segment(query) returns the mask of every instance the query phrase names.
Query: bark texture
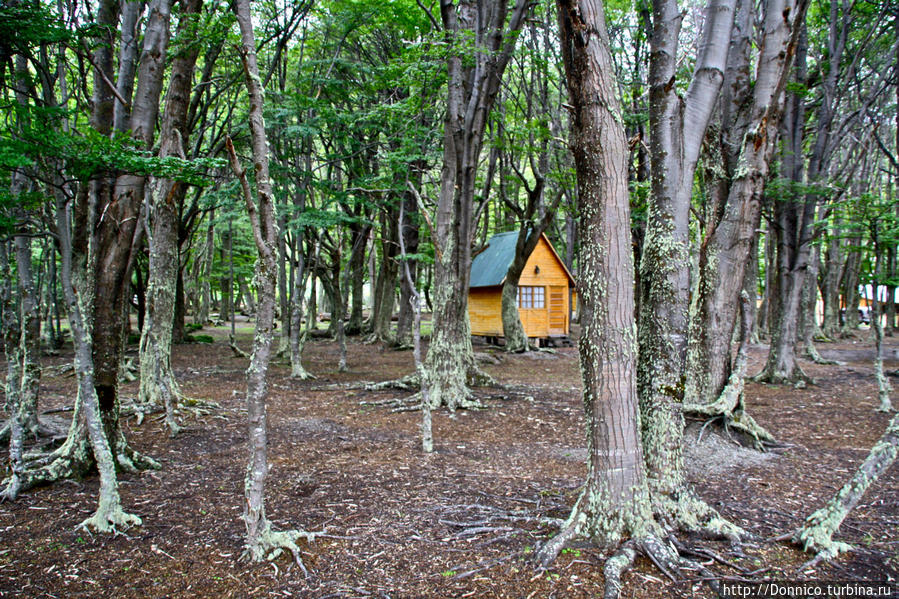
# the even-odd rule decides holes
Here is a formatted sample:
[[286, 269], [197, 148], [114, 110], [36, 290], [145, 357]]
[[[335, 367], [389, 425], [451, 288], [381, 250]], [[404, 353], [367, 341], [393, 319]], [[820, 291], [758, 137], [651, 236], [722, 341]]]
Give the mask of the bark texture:
[[274, 341], [274, 324], [277, 276], [277, 232], [274, 200], [269, 173], [269, 158], [268, 143], [263, 120], [264, 92], [259, 74], [249, 0], [235, 0], [233, 6], [241, 32], [240, 56], [243, 62], [246, 86], [248, 90], [250, 107], [249, 118], [256, 189], [255, 201], [245, 172], [240, 165], [229, 137], [227, 144], [232, 168], [239, 180], [249, 215], [258, 256], [255, 279], [259, 293], [253, 350], [247, 373], [248, 446], [249, 457], [245, 481], [245, 503], [244, 520], [247, 531], [244, 556], [254, 562], [277, 556], [285, 549], [291, 550], [298, 565], [303, 567], [296, 541], [303, 534], [297, 531], [275, 532], [266, 516], [264, 498], [265, 482], [268, 471], [266, 402], [268, 369]]
[[690, 255], [689, 218], [695, 170], [700, 150], [723, 80], [737, 0], [711, 0], [706, 9], [706, 19], [696, 67], [686, 96], [681, 98], [674, 86], [677, 68], [678, 38], [683, 17], [675, 0], [654, 0], [650, 71], [650, 136], [651, 188], [640, 270], [640, 297], [638, 378], [643, 442], [650, 485], [654, 493], [671, 496], [679, 492], [683, 484], [681, 450], [684, 421], [680, 408], [683, 396], [690, 289]]
[[[151, 186], [152, 190], [147, 199], [146, 224], [148, 230], [149, 266], [146, 321], [142, 330], [140, 349], [140, 384], [138, 401], [148, 406], [164, 405], [166, 415], [166, 423], [172, 436], [180, 430], [174, 412], [181, 394], [170, 363], [179, 261], [178, 235], [180, 222], [178, 200], [184, 198], [183, 194], [178, 193], [181, 183], [167, 179], [160, 179]], [[177, 156], [185, 158], [183, 146], [187, 133], [187, 116], [194, 70], [200, 49], [198, 44], [189, 44], [187, 49], [176, 57], [173, 63], [166, 106], [162, 120], [159, 157]], [[201, 1], [191, 0], [185, 8], [185, 14], [181, 17], [179, 37], [183, 35], [191, 22], [191, 16], [199, 13]]]
[[447, 405], [451, 410], [471, 404], [468, 380], [478, 373], [474, 360], [467, 307], [471, 260], [471, 245], [475, 232], [473, 228], [474, 195], [478, 164], [488, 115], [499, 91], [501, 78], [510, 59], [520, 30], [529, 11], [530, 2], [518, 0], [510, 12], [508, 1], [464, 0], [457, 1], [441, 0], [441, 13], [447, 46], [448, 96], [444, 133], [444, 152], [435, 228], [436, 261], [434, 266], [433, 331], [425, 366], [433, 406]]
[[633, 288], [633, 255], [631, 248], [627, 176], [627, 147], [609, 49], [602, 2], [586, 0], [558, 0], [561, 43], [572, 109], [569, 142], [574, 158], [577, 177], [581, 274], [579, 280], [582, 332], [579, 347], [588, 437], [588, 472], [585, 486], [561, 532], [541, 548], [536, 556], [544, 566], [550, 563], [569, 540], [583, 535], [602, 547], [613, 547], [629, 536], [644, 537], [652, 532], [654, 526], [644, 468], [640, 434], [635, 373], [637, 354]]
[[798, 39], [798, 32], [808, 5], [807, 0], [767, 0], [763, 5], [762, 35], [754, 82], [749, 79], [749, 6], [742, 5], [736, 24], [739, 33], [733, 37], [728, 63], [719, 143], [726, 175], [714, 183], [711, 191], [712, 203], [707, 212], [707, 227], [701, 247], [699, 275], [691, 311], [687, 357], [686, 401], [693, 404], [710, 404], [716, 401], [727, 384], [732, 368], [730, 351], [739, 303], [737, 299], [743, 287], [745, 267], [749, 259], [764, 187], [777, 138], [777, 132], [783, 109], [783, 94]]

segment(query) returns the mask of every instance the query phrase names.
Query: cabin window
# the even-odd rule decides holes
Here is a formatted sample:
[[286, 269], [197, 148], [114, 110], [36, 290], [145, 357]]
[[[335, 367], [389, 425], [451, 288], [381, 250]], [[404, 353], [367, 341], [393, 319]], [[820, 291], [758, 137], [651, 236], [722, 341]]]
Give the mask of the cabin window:
[[541, 309], [545, 308], [545, 288], [541, 286], [539, 287], [522, 286], [518, 288], [518, 307], [521, 309]]

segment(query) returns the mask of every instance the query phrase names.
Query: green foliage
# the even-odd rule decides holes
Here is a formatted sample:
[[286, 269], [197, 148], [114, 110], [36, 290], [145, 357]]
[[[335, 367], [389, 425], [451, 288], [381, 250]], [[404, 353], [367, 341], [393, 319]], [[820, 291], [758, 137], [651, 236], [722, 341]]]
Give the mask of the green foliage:
[[165, 177], [200, 186], [208, 185], [211, 181], [207, 172], [225, 165], [222, 159], [201, 158], [186, 160], [173, 156], [162, 158], [137, 148], [134, 141], [124, 133], [110, 138], [91, 128], [66, 131], [60, 124], [66, 113], [59, 109], [16, 105], [15, 109], [19, 126], [17, 130], [6, 129], [0, 132], [0, 170], [5, 171], [22, 168], [29, 168], [49, 172], [61, 167], [73, 178], [79, 181], [86, 181], [102, 173], [124, 172], [147, 176]]
[[50, 5], [35, 1], [26, 1], [22, 2], [4, 2], [0, 8], [0, 53], [6, 62], [6, 56], [14, 54], [29, 55], [34, 48], [42, 44], [50, 44], [68, 42], [76, 38], [77, 32], [65, 26], [60, 17]]

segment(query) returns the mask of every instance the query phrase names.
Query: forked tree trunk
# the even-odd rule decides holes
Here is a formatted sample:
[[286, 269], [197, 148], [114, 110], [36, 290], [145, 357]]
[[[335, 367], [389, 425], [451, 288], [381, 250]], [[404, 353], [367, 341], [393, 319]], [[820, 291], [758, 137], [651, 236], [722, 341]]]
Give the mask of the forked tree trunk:
[[[180, 430], [174, 412], [180, 393], [171, 365], [171, 354], [179, 263], [178, 235], [179, 211], [176, 201], [183, 198], [178, 187], [184, 184], [168, 179], [159, 179], [147, 200], [147, 218], [149, 254], [149, 272], [147, 294], [147, 315], [140, 342], [140, 385], [138, 402], [149, 406], [164, 405], [166, 422], [172, 436]], [[200, 49], [200, 45], [186, 40], [188, 47], [173, 62], [167, 102], [162, 121], [160, 157], [178, 156], [184, 158], [183, 146], [187, 132], [187, 116], [194, 70]], [[180, 22], [179, 37], [185, 35], [192, 16], [199, 13], [202, 3], [198, 0], [190, 0]]]
[[[738, 298], [743, 286], [745, 268], [755, 235], [762, 194], [776, 143], [778, 127], [783, 109], [783, 93], [798, 38], [799, 27], [803, 21], [808, 4], [807, 0], [769, 0], [764, 3], [763, 38], [757, 63], [755, 83], [750, 86], [746, 51], [730, 52], [726, 87], [732, 86], [722, 105], [732, 113], [724, 115], [722, 148], [730, 178], [716, 182], [723, 205], [712, 214], [713, 218], [701, 247], [699, 276], [692, 304], [687, 358], [685, 400], [692, 404], [710, 404], [716, 401], [728, 382], [731, 370], [731, 342], [737, 318]], [[748, 110], [738, 112], [735, 108], [742, 104], [741, 97], [748, 98]], [[736, 154], [731, 153], [728, 139], [735, 141]], [[736, 36], [744, 46], [748, 40], [745, 36]]]
[[677, 70], [678, 38], [683, 17], [675, 0], [654, 0], [650, 71], [650, 152], [652, 181], [640, 270], [640, 293], [638, 385], [640, 397], [642, 435], [651, 490], [660, 496], [673, 497], [681, 491], [684, 482], [681, 453], [684, 421], [679, 407], [682, 402], [690, 291], [690, 256], [689, 217], [695, 172], [700, 150], [723, 80], [737, 0], [711, 0], [708, 5], [699, 56], [686, 96], [682, 99], [673, 85]]
[[[78, 224], [88, 228], [92, 235], [93, 250], [89, 255], [95, 259], [92, 269], [93, 297], [85, 305], [93, 305], [89, 312], [92, 322], [93, 376], [107, 438], [118, 463], [125, 468], [136, 468], [139, 464], [128, 447], [119, 423], [118, 381], [124, 345], [126, 307], [130, 296], [130, 276], [142, 233], [138, 223], [144, 196], [146, 176], [127, 173], [117, 176], [113, 190], [97, 183], [92, 200], [104, 216], [94, 223], [85, 221]], [[135, 94], [129, 124], [132, 136], [141, 147], [148, 149], [152, 146], [163, 80], [168, 43], [171, 0], [153, 0], [149, 6]], [[98, 79], [96, 86], [106, 86], [102, 79]]]
[[[518, 306], [518, 285], [526, 263], [530, 255], [536, 247], [542, 234], [549, 222], [542, 221], [537, 228], [529, 228], [523, 224], [518, 233], [514, 257], [506, 272], [501, 293], [501, 313], [506, 352], [523, 352], [529, 350], [529, 342], [521, 322]], [[542, 188], [542, 178], [538, 184]]]
[[[99, 532], [114, 532], [118, 529], [141, 524], [141, 518], [123, 511], [117, 486], [116, 461], [101, 414], [101, 408], [94, 378], [91, 336], [85, 322], [83, 300], [85, 289], [78, 289], [73, 285], [72, 268], [72, 249], [70, 227], [70, 216], [67, 204], [57, 199], [57, 234], [62, 258], [61, 281], [75, 352], [75, 371], [78, 383], [78, 397], [67, 442], [76, 447], [71, 463], [80, 461], [82, 466], [86, 461], [85, 449], [77, 439], [86, 434], [100, 477], [99, 505], [95, 514], [81, 523], [80, 527], [93, 529]], [[92, 277], [86, 276], [83, 281], [89, 286]], [[87, 297], [92, 294], [91, 288], [87, 287]]]
[[467, 308], [471, 262], [471, 244], [474, 235], [473, 206], [478, 164], [488, 115], [498, 94], [501, 78], [510, 58], [530, 5], [527, 0], [517, 0], [509, 15], [508, 1], [462, 0], [457, 3], [441, 2], [441, 12], [447, 45], [448, 97], [444, 134], [444, 153], [435, 227], [437, 256], [434, 264], [433, 331], [425, 366], [433, 406], [445, 405], [452, 410], [471, 404], [468, 378], [477, 373], [470, 336], [470, 325]]
[[402, 196], [393, 199], [393, 204], [381, 212], [381, 220], [380, 263], [374, 288], [371, 321], [371, 336], [373, 340], [389, 343], [394, 342], [394, 337], [391, 332], [391, 324], [395, 301], [397, 277], [399, 270], [397, 259], [399, 252], [399, 228], [397, 220], [401, 205], [405, 200]]
[[570, 539], [583, 535], [602, 547], [615, 547], [624, 537], [649, 535], [653, 525], [639, 427], [636, 378], [637, 345], [634, 333], [633, 255], [631, 247], [627, 176], [627, 147], [601, 1], [558, 0], [560, 35], [572, 109], [569, 138], [577, 175], [580, 252], [579, 296], [582, 308], [582, 332], [579, 348], [587, 422], [588, 474], [583, 490], [560, 534], [547, 542], [536, 556], [544, 566], [550, 563]]

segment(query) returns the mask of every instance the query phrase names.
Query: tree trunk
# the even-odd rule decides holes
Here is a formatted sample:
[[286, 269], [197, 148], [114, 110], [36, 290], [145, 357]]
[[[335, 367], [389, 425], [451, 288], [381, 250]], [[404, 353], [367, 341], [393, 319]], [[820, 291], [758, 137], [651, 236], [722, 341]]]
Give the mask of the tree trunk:
[[560, 35], [572, 109], [569, 141], [574, 158], [577, 177], [581, 274], [578, 280], [583, 329], [579, 347], [586, 416], [589, 461], [587, 478], [582, 492], [560, 534], [547, 542], [538, 553], [538, 560], [546, 567], [570, 539], [583, 535], [602, 547], [614, 546], [628, 536], [643, 536], [652, 533], [653, 521], [644, 468], [638, 416], [636, 373], [637, 347], [635, 336], [633, 277], [626, 162], [628, 154], [601, 1], [558, 0]]
[[531, 5], [527, 0], [517, 0], [506, 25], [509, 9], [507, 1], [461, 0], [458, 5], [451, 2], [440, 3], [447, 47], [448, 97], [444, 134], [444, 154], [434, 240], [438, 255], [434, 264], [432, 334], [425, 367], [432, 406], [446, 405], [451, 410], [471, 404], [468, 377], [477, 373], [470, 336], [470, 324], [467, 310], [473, 234], [473, 206], [477, 169], [488, 115], [498, 94], [502, 75], [510, 59], [520, 30]]
[[372, 339], [388, 343], [395, 341], [391, 332], [391, 323], [394, 310], [397, 278], [399, 267], [397, 260], [397, 256], [399, 252], [399, 229], [397, 221], [400, 205], [406, 200], [402, 196], [394, 199], [393, 204], [381, 212], [381, 221], [380, 264], [374, 288], [371, 321]]
[[[850, 249], [846, 254], [845, 265], [843, 271], [843, 295], [845, 304], [842, 331], [843, 335], [851, 336], [858, 328], [860, 324], [859, 310], [860, 298], [859, 288], [862, 253], [856, 249]], [[858, 248], [861, 244], [861, 238], [856, 236], [848, 239], [846, 244], [850, 248]]]
[[[147, 322], [142, 331], [140, 347], [140, 384], [138, 402], [149, 406], [164, 405], [167, 423], [171, 436], [180, 431], [174, 413], [180, 393], [171, 365], [171, 350], [173, 339], [174, 314], [178, 312], [179, 252], [178, 246], [179, 210], [175, 202], [185, 196], [177, 192], [182, 183], [167, 179], [158, 179], [147, 201], [147, 240], [149, 248], [149, 274], [147, 294]], [[166, 107], [162, 119], [159, 157], [185, 156], [183, 145], [186, 141], [187, 127], [186, 121], [194, 70], [200, 49], [199, 44], [189, 43], [187, 49], [176, 57], [173, 63]], [[201, 8], [201, 0], [191, 0], [186, 6], [180, 22], [179, 39], [186, 34], [190, 16], [198, 14]]]
[[210, 211], [208, 217], [208, 223], [206, 235], [206, 240], [202, 256], [200, 272], [199, 308], [197, 312], [195, 322], [202, 326], [206, 326], [210, 321], [210, 316], [212, 304], [211, 279], [214, 250], [214, 211]]
[[[740, 49], [731, 48], [725, 87], [724, 110], [721, 146], [726, 168], [732, 177], [715, 182], [723, 205], [714, 211], [701, 246], [699, 276], [691, 309], [686, 375], [685, 401], [695, 405], [714, 403], [727, 384], [731, 369], [731, 341], [735, 325], [746, 265], [749, 259], [764, 187], [774, 149], [783, 106], [783, 93], [797, 41], [799, 25], [803, 22], [808, 0], [767, 0], [763, 25], [764, 36], [757, 63], [756, 80], [750, 88], [748, 76], [748, 29], [733, 38]], [[737, 107], [743, 104], [742, 98], [748, 99], [748, 110], [738, 112]], [[741, 27], [751, 21], [740, 19]]]
[[[410, 260], [408, 264], [408, 276], [401, 277], [399, 311], [397, 323], [396, 342], [398, 346], [409, 346], [412, 342], [415, 311], [412, 302], [415, 296], [420, 300], [417, 289], [418, 269], [418, 260]], [[401, 241], [407, 254], [417, 254], [419, 245], [419, 237], [418, 204], [414, 195], [408, 192], [404, 195], [402, 208], [404, 217], [400, 233]], [[416, 181], [420, 182], [421, 169], [416, 169], [415, 173]], [[419, 305], [418, 315], [420, 319], [420, 306]]]
[[827, 338], [832, 340], [838, 337], [840, 329], [840, 297], [839, 286], [842, 275], [841, 270], [843, 262], [842, 257], [842, 244], [838, 233], [840, 226], [839, 217], [834, 217], [825, 252], [823, 282], [821, 292], [823, 303], [823, 333]]
[[[131, 461], [126, 454], [126, 444], [118, 420], [119, 403], [118, 382], [125, 330], [123, 317], [130, 292], [130, 275], [141, 234], [138, 224], [146, 179], [143, 175], [123, 174], [116, 178], [114, 190], [108, 196], [104, 185], [96, 185], [95, 207], [105, 216], [93, 224], [94, 268], [92, 319], [93, 380], [99, 402], [100, 412], [112, 452], [120, 463]], [[146, 149], [152, 145], [163, 79], [168, 41], [171, 0], [153, 0], [149, 7], [137, 83], [130, 120], [130, 131], [135, 140]], [[96, 86], [106, 86], [105, 82], [98, 80]], [[132, 469], [135, 464], [124, 464]]]
[[859, 502], [869, 487], [877, 481], [880, 476], [890, 468], [899, 453], [899, 414], [895, 414], [891, 420], [885, 432], [871, 450], [869, 454], [853, 475], [827, 504], [807, 518], [804, 526], [795, 532], [792, 537], [793, 542], [802, 546], [804, 550], [818, 553], [817, 559], [830, 559], [841, 551], [847, 551], [852, 548], [844, 543], [832, 541], [832, 537], [849, 513]]
[[651, 490], [660, 496], [675, 496], [683, 485], [681, 450], [684, 423], [680, 408], [682, 402], [690, 291], [690, 261], [689, 218], [695, 171], [701, 146], [722, 84], [733, 23], [736, 0], [711, 0], [706, 10], [706, 21], [695, 70], [685, 98], [681, 98], [673, 85], [677, 69], [678, 39], [682, 17], [675, 0], [654, 0], [650, 71], [650, 130], [651, 188], [640, 271], [640, 310], [638, 337], [640, 359], [637, 366], [642, 431]]
[[[20, 297], [20, 306], [21, 322], [18, 358], [20, 362], [20, 388], [18, 392], [18, 421], [23, 430], [23, 435], [34, 439], [39, 435], [38, 405], [41, 375], [41, 363], [39, 299], [35, 289], [32, 267], [32, 244], [26, 225], [22, 224], [18, 229], [15, 238], [15, 254], [18, 277], [18, 289]], [[24, 223], [24, 213], [20, 213]]]
[[13, 292], [12, 277], [9, 267], [8, 243], [4, 241], [0, 243], [0, 269], [2, 273], [0, 280], [0, 309], [2, 316], [4, 349], [7, 365], [7, 373], [4, 390], [6, 409], [8, 416], [10, 477], [6, 486], [0, 493], [0, 499], [14, 501], [21, 490], [24, 471], [23, 453], [24, 437], [22, 413], [22, 373], [20, 357], [20, 340], [21, 330]]
[[354, 231], [351, 239], [352, 247], [349, 260], [347, 265], [348, 277], [352, 276], [350, 280], [345, 281], [346, 285], [342, 292], [350, 294], [351, 302], [350, 317], [346, 327], [346, 334], [357, 335], [361, 333], [363, 326], [363, 310], [364, 306], [363, 297], [364, 275], [366, 264], [365, 260], [368, 238], [372, 227], [366, 226]]
[[240, 181], [252, 228], [258, 255], [255, 280], [259, 291], [259, 298], [252, 355], [247, 372], [248, 447], [249, 457], [245, 482], [245, 503], [244, 520], [247, 531], [245, 556], [255, 562], [279, 555], [282, 549], [291, 549], [298, 564], [302, 566], [299, 549], [295, 542], [298, 536], [296, 532], [274, 532], [265, 514], [264, 489], [268, 471], [267, 452], [267, 423], [266, 412], [267, 376], [274, 338], [274, 319], [277, 277], [277, 232], [274, 200], [269, 173], [268, 143], [263, 121], [264, 94], [258, 69], [249, 0], [235, 0], [233, 7], [241, 31], [241, 45], [239, 49], [243, 64], [250, 105], [249, 121], [255, 177], [256, 195], [255, 203], [245, 172], [240, 165], [229, 137], [227, 143], [232, 168]]

